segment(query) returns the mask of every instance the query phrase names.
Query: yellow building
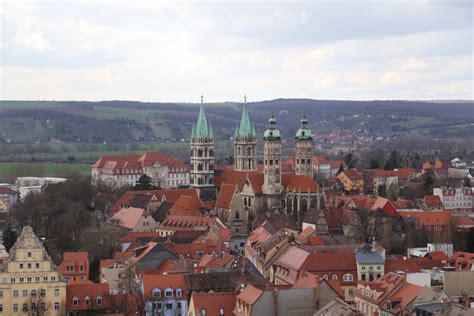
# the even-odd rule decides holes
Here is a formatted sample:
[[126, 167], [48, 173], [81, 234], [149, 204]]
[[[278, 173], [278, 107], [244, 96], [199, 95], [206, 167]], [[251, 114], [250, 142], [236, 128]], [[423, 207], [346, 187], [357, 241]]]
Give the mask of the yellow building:
[[342, 172], [336, 177], [341, 183], [342, 184], [345, 191], [350, 192], [362, 192], [364, 189], [364, 183], [363, 176], [361, 173], [354, 169], [350, 169]]
[[34, 233], [32, 227], [26, 226], [23, 229], [14, 246], [10, 250], [9, 254], [5, 264], [5, 272], [0, 273], [0, 314], [9, 315], [26, 315], [30, 314], [41, 315], [65, 315], [66, 286], [66, 281], [62, 279], [58, 273], [57, 268], [53, 263], [42, 244]]

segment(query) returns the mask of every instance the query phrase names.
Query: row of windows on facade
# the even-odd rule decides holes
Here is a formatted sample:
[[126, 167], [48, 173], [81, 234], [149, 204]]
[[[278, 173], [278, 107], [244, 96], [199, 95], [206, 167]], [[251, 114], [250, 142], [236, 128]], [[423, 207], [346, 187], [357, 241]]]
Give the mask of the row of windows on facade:
[[296, 161], [297, 164], [299, 164], [301, 160], [301, 165], [302, 164], [306, 164], [311, 165], [311, 159], [301, 159], [297, 158]]
[[194, 164], [191, 164], [191, 171], [202, 171], [213, 170], [214, 167], [213, 164], [208, 164], [208, 162], [203, 163], [199, 163], [195, 166]]
[[[79, 305], [80, 301], [80, 299], [76, 296], [72, 298], [72, 302], [74, 306], [75, 306]], [[103, 299], [101, 296], [97, 296], [95, 300], [97, 304], [98, 305], [102, 305]], [[87, 305], [91, 305], [91, 298], [88, 296], [87, 295], [84, 299], [85, 304]]]
[[[161, 293], [161, 289], [157, 288], [154, 288], [152, 292], [153, 297], [158, 298], [162, 297]], [[167, 288], [165, 291], [165, 297], [169, 298], [172, 297], [174, 292], [172, 288]], [[180, 289], [176, 289], [176, 297], [181, 297], [182, 295], [182, 290]]]
[[[381, 277], [381, 274], [379, 273], [376, 274], [376, 277], [373, 276], [375, 275], [371, 273], [367, 274], [369, 275], [369, 281], [374, 281], [372, 280], [377, 279]], [[361, 280], [363, 281], [367, 280], [367, 277], [365, 273], [362, 273], [361, 276]]]
[[200, 149], [192, 149], [191, 152], [191, 157], [212, 157], [214, 156], [214, 152], [213, 149], [208, 149], [206, 146], [204, 149], [198, 148]]
[[[252, 147], [247, 147], [246, 154], [247, 152], [247, 156], [250, 156], [254, 154], [254, 150], [253, 152]], [[237, 149], [237, 154], [239, 155], [243, 154], [241, 149], [243, 148], [239, 147]]]
[[[49, 282], [47, 281], [55, 282], [57, 277], [53, 276], [49, 278], [46, 276], [42, 278], [43, 283], [44, 282]], [[33, 282], [33, 278], [34, 277], [26, 277], [26, 282], [29, 283]], [[19, 277], [19, 283], [25, 283], [25, 277]], [[10, 283], [16, 283], [17, 278], [13, 277], [11, 278], [10, 279]], [[41, 277], [36, 277], [34, 279], [35, 280], [34, 282], [41, 282], [41, 281]], [[2, 281], [2, 283], [7, 283], [7, 278], [3, 278]]]
[[191, 180], [190, 183], [193, 184], [203, 185], [206, 184], [212, 184], [213, 182], [212, 177], [208, 177], [204, 178], [202, 177], [198, 177], [196, 182], [194, 178], [189, 179]]
[[[24, 312], [28, 312], [29, 310], [33, 311], [37, 311], [37, 308], [35, 303], [33, 303], [29, 304], [31, 305], [30, 307], [28, 303], [23, 303], [22, 307], [22, 311]], [[39, 308], [38, 310], [38, 314], [42, 314], [42, 312], [46, 311], [46, 307], [45, 303], [41, 303]], [[19, 305], [17, 304], [13, 304], [12, 309], [13, 312], [19, 312]], [[60, 303], [55, 301], [54, 306], [54, 310], [59, 311], [60, 307]], [[0, 313], [4, 312], [3, 304], [0, 304]]]
[[[42, 289], [36, 290], [34, 289], [29, 292], [27, 291], [29, 290], [23, 290], [22, 293], [22, 297], [27, 297], [32, 296], [30, 297], [35, 297], [38, 295], [42, 297], [45, 297], [47, 292], [46, 293], [46, 289]], [[13, 298], [18, 298], [19, 296], [19, 292], [18, 290], [14, 290], [13, 293]], [[56, 297], [60, 296], [60, 290], [58, 289], [54, 289], [54, 296]], [[4, 295], [4, 291], [2, 290], [0, 290], [0, 299], [3, 299]]]
[[[155, 311], [159, 311], [163, 309], [163, 303], [161, 302], [153, 302], [152, 305], [152, 310]], [[174, 304], [171, 302], [167, 302], [169, 303], [165, 303], [165, 305], [164, 305], [167, 310], [172, 310]], [[181, 302], [177, 302], [176, 306], [179, 311], [182, 307], [182, 306]]]
[[[74, 270], [74, 266], [66, 266], [66, 271], [69, 272], [74, 272], [75, 268]], [[82, 272], [84, 271], [84, 266], [80, 265], [82, 266], [79, 266], [79, 271]]]

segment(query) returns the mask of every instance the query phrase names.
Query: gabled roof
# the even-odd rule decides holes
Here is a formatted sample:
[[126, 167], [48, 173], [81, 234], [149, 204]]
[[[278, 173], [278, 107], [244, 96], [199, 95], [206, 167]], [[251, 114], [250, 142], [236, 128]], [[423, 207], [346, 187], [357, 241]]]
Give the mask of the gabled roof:
[[174, 202], [182, 195], [186, 195], [195, 197], [199, 197], [196, 189], [192, 188], [179, 188], [177, 189], [161, 189], [153, 190], [133, 191], [129, 191], [124, 194], [111, 208], [111, 212], [115, 213], [119, 211], [122, 207], [130, 207], [135, 195], [141, 195], [145, 194], [154, 195], [158, 201], [163, 200]]
[[257, 288], [250, 284], [246, 285], [237, 296], [237, 299], [249, 305], [253, 305], [260, 297], [263, 293], [263, 291]]
[[316, 193], [320, 191], [319, 187], [314, 180], [310, 176], [302, 175], [286, 174], [282, 174], [282, 184], [286, 192], [305, 192]]
[[66, 274], [68, 273], [67, 268], [67, 266], [82, 266], [84, 267], [84, 271], [86, 271], [88, 266], [89, 261], [88, 260], [88, 252], [65, 252], [63, 255], [63, 260], [59, 266], [57, 271], [61, 274]]
[[448, 258], [448, 256], [442, 251], [434, 251], [426, 253], [425, 257], [427, 257], [434, 260], [447, 260]]
[[232, 199], [233, 196], [236, 189], [236, 185], [234, 184], [223, 184], [220, 189], [216, 204], [216, 207], [219, 208], [229, 209], [231, 205]]
[[426, 195], [424, 198], [425, 202], [427, 207], [431, 209], [432, 208], [443, 208], [443, 205], [439, 196], [435, 195]]
[[314, 156], [313, 156], [312, 160], [313, 164], [327, 164], [329, 161], [322, 155], [316, 155]]
[[222, 309], [225, 315], [231, 315], [235, 305], [236, 300], [237, 292], [217, 292], [211, 291], [206, 293], [193, 292], [191, 299], [193, 302], [195, 315], [199, 315], [204, 310], [207, 315], [220, 315]]
[[188, 285], [187, 287], [186, 276], [179, 274], [164, 274], [160, 275], [146, 274], [142, 274], [142, 278], [144, 294], [146, 298], [152, 297], [152, 293], [153, 289], [157, 288], [161, 290], [164, 296], [164, 292], [167, 288], [171, 288], [174, 290], [179, 289], [183, 290], [183, 297], [186, 297], [185, 291], [187, 291]]
[[[66, 294], [66, 310], [71, 311], [87, 310], [98, 309], [102, 309], [107, 308], [110, 304], [108, 299], [109, 295], [109, 288], [108, 283], [87, 283], [83, 284], [68, 284]], [[73, 298], [78, 298], [78, 305], [73, 305]], [[102, 298], [102, 304], [100, 305], [97, 304], [97, 298]], [[89, 297], [90, 301], [90, 305], [86, 305], [86, 297]]]
[[186, 214], [191, 215], [193, 214], [198, 215], [200, 214], [200, 210], [205, 209], [205, 206], [201, 200], [198, 196], [185, 195], [181, 195], [169, 210], [170, 214]]
[[112, 216], [111, 221], [117, 221], [119, 226], [120, 226], [127, 229], [133, 229], [141, 218], [143, 215], [144, 217], [145, 210], [138, 208], [124, 208], [119, 211], [119, 212]]
[[358, 171], [354, 169], [349, 169], [342, 172], [352, 181], [357, 180], [363, 180], [363, 174]]
[[306, 271], [314, 272], [321, 271], [356, 271], [356, 262], [354, 253], [311, 253], [306, 259], [302, 267]]
[[295, 246], [293, 246], [281, 257], [277, 260], [277, 264], [280, 264], [285, 266], [295, 271], [299, 271], [310, 255], [309, 253]]

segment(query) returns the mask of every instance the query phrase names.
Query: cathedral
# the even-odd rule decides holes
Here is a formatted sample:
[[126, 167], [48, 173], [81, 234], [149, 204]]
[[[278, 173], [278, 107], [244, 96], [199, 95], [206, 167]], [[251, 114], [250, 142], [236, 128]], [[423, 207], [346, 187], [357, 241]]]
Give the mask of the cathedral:
[[313, 173], [312, 160], [313, 134], [309, 128], [306, 116], [301, 119], [300, 126], [295, 135], [294, 174], [282, 173], [281, 148], [281, 134], [277, 127], [276, 117], [272, 114], [268, 121], [268, 126], [263, 135], [263, 165], [257, 165], [257, 136], [255, 128], [251, 123], [248, 109], [245, 101], [242, 111], [240, 123], [236, 125], [234, 140], [234, 163], [233, 170], [214, 170], [214, 141], [212, 129], [206, 118], [201, 98], [201, 103], [197, 123], [193, 125], [191, 137], [191, 156], [190, 185], [198, 190], [201, 198], [205, 201], [216, 200], [215, 212], [235, 234], [246, 234], [244, 227], [249, 226], [250, 222], [262, 214], [269, 216], [288, 215], [301, 227], [302, 220], [306, 211], [310, 209], [319, 209], [321, 205], [322, 191], [312, 177]]

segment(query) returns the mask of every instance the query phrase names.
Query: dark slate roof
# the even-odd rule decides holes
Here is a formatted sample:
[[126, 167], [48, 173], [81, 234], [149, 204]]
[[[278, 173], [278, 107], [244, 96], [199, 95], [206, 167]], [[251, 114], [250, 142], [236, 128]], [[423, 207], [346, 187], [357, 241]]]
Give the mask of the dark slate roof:
[[252, 284], [254, 286], [263, 286], [269, 284], [267, 280], [249, 271], [242, 272], [238, 271], [227, 271], [225, 272], [215, 272], [191, 274], [187, 275], [188, 283], [188, 289], [191, 291], [211, 291], [209, 290], [218, 291], [233, 291], [237, 289], [242, 285]]
[[357, 263], [361, 264], [382, 264], [386, 263], [384, 258], [380, 253], [373, 251], [371, 246], [367, 244], [366, 244], [358, 251], [356, 251], [355, 255]]
[[136, 194], [132, 199], [129, 206], [132, 207], [136, 208], [147, 209], [148, 206], [150, 202], [153, 197], [153, 195], [149, 194]]
[[165, 220], [170, 210], [174, 203], [175, 202], [173, 202], [166, 200], [162, 202], [160, 206], [152, 215], [152, 216], [155, 221], [160, 223]]

